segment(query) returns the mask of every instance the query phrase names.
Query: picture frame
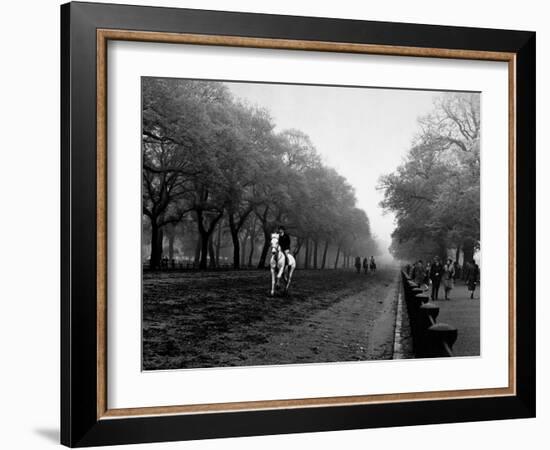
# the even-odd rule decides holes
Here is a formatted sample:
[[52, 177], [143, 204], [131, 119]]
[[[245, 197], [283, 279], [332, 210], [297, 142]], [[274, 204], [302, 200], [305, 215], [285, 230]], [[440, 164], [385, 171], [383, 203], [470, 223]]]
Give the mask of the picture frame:
[[[321, 431], [534, 417], [536, 408], [535, 357], [535, 33], [531, 32], [335, 19], [72, 2], [61, 6], [61, 440], [62, 444], [73, 447]], [[107, 202], [107, 43], [114, 40], [176, 44], [180, 43], [241, 48], [256, 48], [395, 56], [500, 61], [507, 62], [509, 75], [508, 186], [509, 214], [508, 232], [509, 276], [509, 385], [503, 388], [342, 397], [325, 397], [195, 405], [179, 405], [119, 410], [109, 408], [107, 402]]]

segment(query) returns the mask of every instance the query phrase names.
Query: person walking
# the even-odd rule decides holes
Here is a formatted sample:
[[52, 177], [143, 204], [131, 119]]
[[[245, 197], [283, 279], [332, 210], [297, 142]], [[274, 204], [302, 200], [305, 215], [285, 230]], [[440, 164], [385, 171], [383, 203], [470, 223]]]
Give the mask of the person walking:
[[465, 261], [462, 268], [462, 279], [466, 281], [466, 283], [469, 278], [470, 273], [472, 266], [472, 265], [469, 261]]
[[368, 266], [369, 266], [367, 257], [366, 256], [363, 260], [363, 265], [364, 273], [367, 274], [368, 274]]
[[454, 286], [455, 269], [452, 260], [449, 258], [447, 262], [443, 268], [443, 272], [442, 279], [444, 288], [445, 296], [445, 300], [450, 300], [449, 295]]
[[461, 277], [461, 271], [462, 269], [458, 261], [455, 261], [453, 265], [454, 267], [454, 280]]
[[424, 266], [422, 260], [418, 260], [415, 264], [415, 265], [412, 271], [412, 278], [415, 283], [419, 286], [420, 286], [424, 283], [425, 275], [425, 271]]
[[431, 269], [431, 263], [428, 262], [425, 267], [425, 273], [424, 284], [426, 285], [426, 289], [429, 289], [429, 287], [431, 283], [430, 277]]
[[469, 269], [466, 281], [468, 288], [470, 292], [470, 299], [474, 299], [474, 293], [476, 286], [479, 281], [480, 273], [479, 267], [474, 260], [470, 265], [470, 269]]
[[436, 302], [438, 299], [439, 288], [443, 274], [443, 267], [440, 261], [439, 256], [435, 256], [432, 264], [430, 268], [430, 280], [432, 281], [432, 285], [431, 300]]

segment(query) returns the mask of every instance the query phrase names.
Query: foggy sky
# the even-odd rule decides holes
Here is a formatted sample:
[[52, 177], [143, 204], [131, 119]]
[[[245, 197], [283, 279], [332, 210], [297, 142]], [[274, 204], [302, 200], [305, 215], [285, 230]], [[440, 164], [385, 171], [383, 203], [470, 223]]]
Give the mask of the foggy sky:
[[359, 208], [364, 209], [370, 219], [371, 229], [379, 243], [381, 252], [386, 253], [391, 241], [390, 235], [394, 228], [394, 216], [390, 213], [385, 215], [379, 204], [384, 194], [376, 189], [380, 175], [394, 171], [410, 148], [412, 139], [418, 131], [417, 118], [430, 112], [438, 92], [388, 89], [266, 84], [254, 83], [225, 83], [236, 97], [269, 110], [278, 131], [294, 127], [307, 134], [327, 165], [335, 168], [355, 189]]

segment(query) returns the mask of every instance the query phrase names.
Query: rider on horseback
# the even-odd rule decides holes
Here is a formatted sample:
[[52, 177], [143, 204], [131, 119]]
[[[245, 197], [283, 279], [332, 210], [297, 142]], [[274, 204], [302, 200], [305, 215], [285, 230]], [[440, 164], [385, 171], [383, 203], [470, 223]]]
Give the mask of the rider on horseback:
[[290, 245], [291, 243], [290, 236], [287, 234], [284, 226], [280, 225], [278, 229], [279, 237], [279, 245], [281, 249], [285, 256], [285, 265], [286, 267], [289, 263], [288, 259], [288, 255], [290, 251]]
[[280, 288], [280, 282], [283, 281], [284, 294], [288, 293], [288, 290], [291, 283], [293, 273], [296, 267], [296, 261], [294, 257], [290, 252], [290, 246], [291, 240], [289, 235], [285, 231], [284, 227], [280, 226], [277, 231], [271, 234], [271, 257], [270, 261], [271, 281], [271, 296], [274, 296], [276, 290]]

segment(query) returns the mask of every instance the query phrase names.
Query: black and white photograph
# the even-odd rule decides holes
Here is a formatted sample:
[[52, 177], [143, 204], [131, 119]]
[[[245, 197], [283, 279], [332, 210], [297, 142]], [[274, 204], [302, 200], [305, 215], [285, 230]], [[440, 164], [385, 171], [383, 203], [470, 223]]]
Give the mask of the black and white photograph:
[[480, 356], [480, 93], [353, 86], [312, 85], [150, 77], [142, 77], [142, 370], [156, 370], [342, 362], [437, 357]]

